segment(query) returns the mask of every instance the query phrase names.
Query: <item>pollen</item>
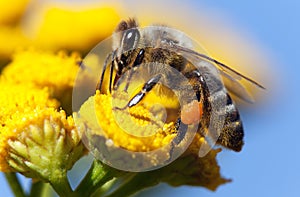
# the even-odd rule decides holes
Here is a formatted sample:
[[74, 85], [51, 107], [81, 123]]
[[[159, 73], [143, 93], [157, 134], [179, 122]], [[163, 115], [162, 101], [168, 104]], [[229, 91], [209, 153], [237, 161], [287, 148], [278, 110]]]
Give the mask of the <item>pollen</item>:
[[147, 151], [151, 151], [162, 147], [170, 143], [176, 135], [174, 122], [165, 123], [157, 118], [143, 105], [138, 105], [129, 109], [119, 110], [114, 109], [111, 95], [101, 94], [97, 90], [96, 94], [83, 104], [80, 110], [80, 115], [84, 117], [90, 116], [92, 110], [96, 112], [97, 122], [102, 130], [98, 134], [96, 129], [93, 134], [104, 135], [107, 140], [106, 143], [113, 144], [118, 147], [124, 148], [130, 151], [140, 152]]
[[203, 113], [203, 109], [202, 103], [199, 102], [195, 100], [190, 103], [186, 105], [184, 105], [182, 110], [181, 113], [181, 121], [186, 124], [191, 124], [198, 123], [200, 120]]

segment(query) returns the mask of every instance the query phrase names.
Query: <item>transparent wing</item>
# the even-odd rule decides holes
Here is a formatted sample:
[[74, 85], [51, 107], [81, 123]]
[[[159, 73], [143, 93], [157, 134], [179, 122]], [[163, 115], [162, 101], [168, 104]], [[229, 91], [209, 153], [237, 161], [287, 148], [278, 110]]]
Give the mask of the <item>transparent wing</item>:
[[224, 71], [219, 69], [220, 71], [221, 77], [222, 75], [223, 82], [228, 91], [232, 93], [245, 101], [250, 102], [248, 103], [252, 103], [254, 102], [254, 98], [252, 96], [245, 87], [241, 84], [242, 78], [243, 77], [240, 77], [238, 78], [231, 75]]
[[192, 55], [196, 56], [202, 59], [216, 64], [219, 71], [223, 79], [224, 84], [227, 89], [234, 94], [240, 98], [248, 102], [253, 102], [254, 100], [252, 96], [247, 90], [241, 82], [244, 80], [258, 87], [258, 88], [265, 89], [264, 87], [255, 81], [248, 77], [243, 75], [224, 64], [210, 57], [203, 54], [197, 52], [191, 49], [187, 48], [177, 45], [173, 45], [172, 47], [176, 52], [181, 53], [188, 53]]

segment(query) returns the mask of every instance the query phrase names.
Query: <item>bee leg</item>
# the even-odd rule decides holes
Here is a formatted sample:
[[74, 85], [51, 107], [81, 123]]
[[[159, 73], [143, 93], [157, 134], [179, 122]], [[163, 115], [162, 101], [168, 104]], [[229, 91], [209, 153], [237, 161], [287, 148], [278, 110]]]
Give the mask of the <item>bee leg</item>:
[[[134, 62], [132, 66], [134, 71], [135, 69], [136, 71], [136, 69], [142, 62], [144, 58], [145, 49], [144, 51], [144, 49], [140, 49], [140, 50], [137, 56], [136, 57]], [[124, 92], [127, 92], [127, 90], [129, 86], [129, 82], [130, 82], [133, 75], [133, 72], [130, 72], [127, 78], [127, 80], [126, 84], [124, 88]]]
[[174, 154], [174, 152], [175, 146], [176, 146], [183, 140], [185, 136], [187, 131], [188, 125], [184, 124], [181, 120], [181, 118], [178, 118], [176, 123], [175, 127], [178, 132], [176, 136], [171, 142], [170, 153], [169, 151], [170, 156], [168, 160], [167, 161], [167, 162], [171, 161]]
[[203, 96], [201, 96], [202, 92], [203, 89], [207, 88], [207, 86], [204, 78], [199, 71], [195, 69], [195, 70], [190, 71], [184, 74], [186, 78], [190, 79], [190, 83], [193, 84], [193, 89], [195, 93], [196, 97], [199, 103]]
[[76, 61], [76, 64], [83, 70], [87, 69], [87, 67], [83, 62], [83, 60], [78, 60], [80, 61]]
[[[223, 127], [217, 139], [217, 143], [232, 150], [236, 151], [240, 151], [243, 145], [243, 135], [244, 137], [243, 127], [238, 110], [235, 105], [230, 96], [227, 92], [221, 91], [221, 90], [214, 93], [210, 92], [205, 80], [203, 76], [197, 71], [193, 71], [192, 74], [193, 77], [198, 77], [199, 87], [196, 83], [194, 86], [194, 90], [196, 91], [196, 95], [201, 103], [203, 103], [203, 114], [202, 119], [200, 123], [204, 128], [208, 128], [210, 126], [210, 122], [211, 116], [222, 115], [220, 114], [216, 114], [212, 112], [212, 102], [214, 103], [223, 102], [223, 99], [226, 99], [225, 114], [225, 119]], [[217, 96], [215, 96], [217, 92]]]
[[178, 145], [184, 138], [187, 130], [187, 125], [182, 122], [181, 119], [182, 118], [178, 118], [175, 126], [177, 131], [178, 131], [177, 135], [176, 136], [172, 141], [172, 142], [174, 145]]
[[143, 99], [147, 92], [151, 91], [156, 84], [157, 84], [161, 77], [160, 73], [159, 75], [157, 75], [152, 78], [145, 83], [141, 91], [134, 96], [127, 104], [125, 107], [121, 108], [115, 107], [118, 109], [122, 110], [127, 108], [128, 107], [132, 107], [136, 105]]
[[[109, 93], [113, 92], [112, 91], [113, 76], [113, 72], [115, 60], [114, 62], [113, 60], [110, 66], [110, 70], [109, 81]], [[114, 57], [114, 54], [113, 55]]]
[[101, 74], [99, 82], [97, 85], [96, 89], [101, 91], [104, 79], [105, 74], [109, 61], [112, 61], [110, 65], [108, 66], [110, 66], [109, 81], [109, 91], [111, 94], [112, 81], [113, 75], [112, 77], [113, 73], [113, 63], [112, 59], [114, 58], [116, 52], [114, 50], [112, 53], [108, 54], [108, 55], [105, 60], [103, 68]]
[[[195, 80], [197, 81], [193, 86], [194, 91], [198, 102], [202, 102], [208, 108], [205, 110], [210, 110], [208, 98], [209, 96], [208, 88], [206, 82], [204, 78], [198, 70], [194, 70], [187, 73], [185, 73], [185, 76], [191, 80]], [[176, 136], [172, 141], [171, 144], [170, 153], [170, 157], [168, 160], [170, 162], [174, 154], [174, 148], [183, 140], [186, 135], [188, 124], [183, 123], [180, 118], [178, 118], [176, 124], [176, 129], [178, 132]], [[200, 122], [201, 126], [203, 123]], [[203, 118], [207, 119], [207, 117]]]
[[[190, 84], [192, 84], [194, 92], [192, 93], [195, 95], [188, 95], [188, 97], [186, 97], [187, 102], [183, 107], [181, 114], [182, 121], [186, 124], [189, 124], [193, 122], [187, 121], [184, 120], [193, 120], [189, 117], [199, 117], [199, 119], [194, 119], [193, 123], [199, 122], [200, 121], [203, 126], [208, 125], [209, 123], [211, 107], [211, 104], [209, 100], [210, 94], [206, 81], [202, 74], [196, 69], [183, 74], [190, 80]], [[194, 114], [196, 110], [192, 110], [193, 107], [197, 107], [199, 106], [199, 113], [201, 114]], [[186, 106], [188, 110], [184, 110], [185, 108]], [[194, 104], [195, 103], [199, 103], [199, 105]]]

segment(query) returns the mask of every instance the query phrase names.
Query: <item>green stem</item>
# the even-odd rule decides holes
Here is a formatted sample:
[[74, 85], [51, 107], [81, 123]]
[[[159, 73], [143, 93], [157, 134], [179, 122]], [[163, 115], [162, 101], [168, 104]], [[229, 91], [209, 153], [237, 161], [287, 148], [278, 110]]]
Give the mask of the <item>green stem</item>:
[[101, 163], [100, 161], [94, 160], [94, 161], [90, 169], [79, 185], [76, 189], [75, 191], [76, 195], [81, 196], [89, 196], [91, 195], [98, 189], [106, 183], [114, 178], [124, 174], [124, 172], [114, 169], [108, 166]]
[[116, 197], [123, 196], [121, 197], [130, 196], [146, 188], [151, 187], [157, 185], [160, 181], [159, 177], [155, 176], [157, 174], [154, 174], [150, 172], [145, 172], [141, 173], [137, 173], [133, 178], [121, 185], [114, 191], [110, 194], [105, 197]]
[[66, 174], [63, 176], [56, 177], [49, 181], [51, 185], [55, 191], [59, 196], [68, 197], [75, 197], [75, 196], [70, 185], [67, 177]]
[[20, 183], [18, 177], [17, 179], [16, 173], [5, 173], [6, 180], [7, 180], [12, 191], [16, 197], [26, 197], [26, 196], [22, 187]]
[[42, 196], [45, 186], [45, 183], [41, 181], [37, 181], [32, 183], [29, 197], [38, 197]]

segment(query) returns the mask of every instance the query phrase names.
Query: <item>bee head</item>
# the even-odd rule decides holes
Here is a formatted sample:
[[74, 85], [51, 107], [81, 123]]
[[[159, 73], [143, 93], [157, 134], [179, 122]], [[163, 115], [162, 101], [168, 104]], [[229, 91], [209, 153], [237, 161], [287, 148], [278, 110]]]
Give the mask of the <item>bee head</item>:
[[118, 74], [121, 75], [121, 73], [125, 70], [123, 70], [128, 64], [129, 59], [130, 61], [130, 56], [132, 52], [135, 48], [137, 48], [139, 40], [140, 40], [140, 33], [139, 31], [137, 22], [133, 19], [129, 19], [126, 21], [121, 21], [117, 27], [115, 31], [113, 43], [113, 48], [115, 52], [116, 50], [116, 56], [117, 62], [115, 65], [115, 70], [116, 68]]
[[130, 19], [126, 21], [121, 21], [117, 27], [115, 31], [114, 46], [115, 51], [116, 49], [120, 51], [122, 53], [133, 49], [138, 46], [137, 45], [140, 38], [140, 34], [138, 29], [138, 25], [136, 21], [134, 19]]
[[116, 32], [120, 32], [133, 28], [137, 28], [138, 26], [138, 24], [136, 20], [134, 19], [129, 18], [128, 20], [124, 21], [124, 20], [119, 23], [115, 31]]

